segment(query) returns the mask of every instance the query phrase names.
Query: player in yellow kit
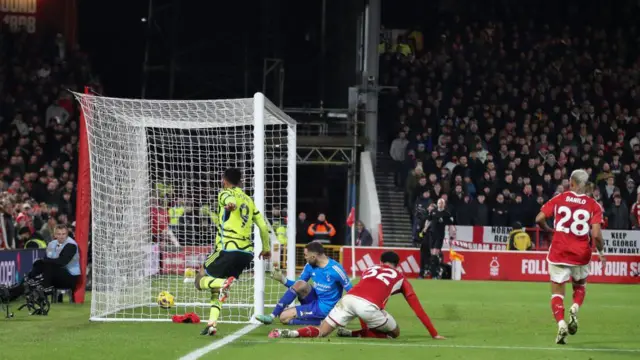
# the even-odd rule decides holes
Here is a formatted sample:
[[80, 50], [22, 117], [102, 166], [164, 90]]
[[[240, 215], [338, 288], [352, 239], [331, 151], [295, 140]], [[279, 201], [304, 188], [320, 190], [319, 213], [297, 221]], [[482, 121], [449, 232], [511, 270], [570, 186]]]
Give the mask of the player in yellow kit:
[[229, 289], [244, 270], [249, 267], [253, 258], [254, 245], [251, 236], [254, 223], [259, 227], [262, 244], [262, 251], [259, 258], [270, 258], [270, 247], [269, 228], [261, 213], [257, 210], [253, 201], [239, 186], [241, 181], [242, 172], [234, 167], [226, 170], [223, 176], [223, 189], [218, 196], [219, 219], [214, 251], [208, 256], [195, 279], [195, 285], [198, 290], [210, 290], [212, 294], [210, 316], [207, 326], [200, 334], [205, 335], [215, 335], [217, 321], [223, 304], [229, 295]]

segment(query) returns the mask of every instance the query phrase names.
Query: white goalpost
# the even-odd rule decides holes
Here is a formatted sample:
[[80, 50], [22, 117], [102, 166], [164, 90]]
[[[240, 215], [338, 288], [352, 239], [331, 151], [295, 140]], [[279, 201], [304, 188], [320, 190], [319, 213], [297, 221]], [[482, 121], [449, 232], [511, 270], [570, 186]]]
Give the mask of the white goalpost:
[[[80, 103], [86, 124], [91, 178], [92, 283], [91, 304], [91, 321], [171, 321], [171, 315], [195, 312], [205, 320], [209, 314], [211, 292], [196, 290], [189, 269], [197, 270], [212, 251], [217, 230], [217, 194], [221, 189], [222, 173], [229, 167], [241, 168], [243, 175], [242, 188], [255, 202], [257, 208], [272, 225], [281, 224], [287, 227], [288, 246], [270, 261], [259, 260], [261, 245], [258, 229], [254, 229], [255, 256], [252, 264], [240, 277], [221, 313], [220, 322], [249, 323], [255, 314], [262, 314], [265, 307], [273, 307], [284, 290], [281, 284], [270, 280], [264, 273], [275, 263], [286, 257], [287, 277], [295, 277], [296, 173], [296, 122], [258, 92], [253, 98], [224, 100], [182, 101], [120, 99], [74, 93]], [[167, 291], [175, 297], [175, 306], [169, 309], [159, 308], [156, 298], [161, 291]], [[272, 248], [277, 241], [272, 233]]]

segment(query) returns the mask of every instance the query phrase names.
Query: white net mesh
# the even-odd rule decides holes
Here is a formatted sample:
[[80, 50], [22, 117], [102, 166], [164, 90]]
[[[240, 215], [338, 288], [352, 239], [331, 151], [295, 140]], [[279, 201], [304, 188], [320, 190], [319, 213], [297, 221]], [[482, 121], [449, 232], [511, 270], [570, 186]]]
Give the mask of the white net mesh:
[[[93, 279], [91, 317], [95, 320], [123, 320], [168, 321], [172, 315], [194, 312], [204, 318], [208, 317], [210, 293], [196, 290], [185, 270], [189, 268], [197, 270], [212, 250], [216, 231], [217, 196], [224, 170], [229, 167], [241, 168], [243, 172], [243, 188], [249, 196], [256, 197], [256, 181], [264, 193], [263, 203], [255, 197], [256, 205], [264, 204], [263, 214], [272, 224], [283, 220], [272, 210], [290, 208], [295, 202], [295, 192], [287, 194], [288, 178], [295, 180], [295, 151], [291, 152], [290, 147], [295, 148], [295, 123], [266, 99], [264, 109], [264, 158], [253, 156], [258, 144], [254, 140], [254, 111], [259, 118], [263, 111], [254, 110], [254, 99], [198, 101], [154, 101], [121, 99], [75, 94], [81, 104], [87, 126], [91, 167], [92, 205], [92, 273]], [[254, 299], [264, 285], [264, 306], [273, 306], [282, 292], [281, 285], [264, 280], [264, 271], [253, 271], [266, 264], [254, 261], [236, 283], [220, 317], [222, 322], [248, 322], [255, 312]], [[157, 306], [157, 296], [162, 290], [174, 294], [176, 306], [168, 310]], [[261, 247], [255, 238], [256, 252]]]

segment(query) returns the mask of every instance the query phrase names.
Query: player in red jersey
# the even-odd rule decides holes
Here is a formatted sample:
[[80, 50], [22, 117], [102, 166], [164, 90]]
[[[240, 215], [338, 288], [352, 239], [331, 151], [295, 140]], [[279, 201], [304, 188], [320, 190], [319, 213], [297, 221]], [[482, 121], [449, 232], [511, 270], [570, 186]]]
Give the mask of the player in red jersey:
[[[325, 337], [332, 333], [339, 326], [338, 336], [351, 337], [398, 338], [400, 330], [394, 318], [384, 310], [387, 302], [391, 295], [402, 293], [413, 310], [434, 339], [446, 339], [439, 335], [421, 305], [411, 285], [401, 272], [396, 270], [399, 263], [399, 256], [394, 252], [390, 251], [382, 254], [380, 260], [382, 265], [373, 266], [364, 271], [360, 282], [356, 285], [340, 300], [321, 324], [319, 328], [311, 326], [295, 330], [283, 329], [275, 329], [270, 332], [269, 337], [276, 338]], [[350, 320], [359, 317], [363, 328], [356, 331], [347, 330], [343, 328]]]
[[[570, 179], [570, 190], [556, 196], [543, 205], [535, 220], [544, 230], [553, 232], [553, 237], [547, 258], [552, 286], [551, 306], [554, 317], [558, 323], [557, 344], [565, 344], [568, 334], [576, 334], [578, 327], [577, 313], [585, 298], [585, 286], [592, 254], [591, 240], [594, 238], [603, 268], [606, 262], [603, 252], [603, 239], [601, 229], [603, 218], [602, 207], [584, 192], [589, 177], [586, 171], [580, 169], [572, 172]], [[565, 283], [572, 280], [573, 292], [573, 304], [570, 309], [570, 321], [568, 325], [564, 319], [564, 305]], [[553, 229], [549, 227], [546, 220], [551, 217], [555, 218]]]

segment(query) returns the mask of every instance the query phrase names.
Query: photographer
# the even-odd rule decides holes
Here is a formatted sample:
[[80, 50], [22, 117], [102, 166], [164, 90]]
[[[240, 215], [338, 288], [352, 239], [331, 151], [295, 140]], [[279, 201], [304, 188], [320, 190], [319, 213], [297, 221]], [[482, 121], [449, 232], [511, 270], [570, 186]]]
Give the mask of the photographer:
[[74, 289], [80, 276], [80, 265], [78, 248], [76, 242], [69, 237], [69, 231], [66, 225], [60, 224], [55, 226], [54, 236], [55, 240], [48, 244], [46, 252], [46, 258], [38, 260], [33, 263], [33, 268], [29, 274], [29, 278], [37, 278], [40, 274], [42, 279], [41, 286], [46, 289], [52, 288], [57, 289]]
[[329, 223], [326, 219], [325, 214], [320, 213], [318, 217], [316, 222], [310, 225], [307, 232], [310, 237], [313, 241], [317, 241], [323, 244], [331, 244], [331, 239], [336, 235], [336, 231], [333, 225]]

